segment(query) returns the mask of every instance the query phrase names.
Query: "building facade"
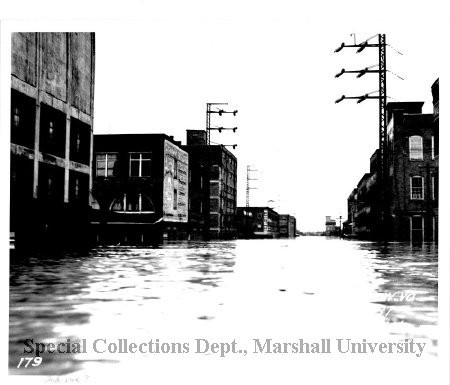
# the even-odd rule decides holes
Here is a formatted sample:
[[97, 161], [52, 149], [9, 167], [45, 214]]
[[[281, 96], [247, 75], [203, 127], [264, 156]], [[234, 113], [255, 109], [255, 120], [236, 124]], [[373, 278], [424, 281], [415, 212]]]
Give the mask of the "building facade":
[[348, 201], [348, 205], [353, 205], [347, 210], [352, 214], [353, 222], [353, 234], [362, 238], [376, 238], [378, 234], [380, 222], [381, 203], [380, 198], [380, 188], [378, 176], [379, 166], [379, 150], [377, 149], [370, 158], [370, 166], [369, 173], [364, 174], [358, 183], [353, 195], [352, 199]]
[[92, 228], [97, 242], [114, 243], [149, 243], [163, 239], [186, 239], [188, 233], [187, 222], [188, 224], [189, 164], [188, 155], [173, 138], [163, 134], [121, 134], [117, 135], [94, 135], [94, 152], [95, 158], [94, 173], [95, 177], [93, 193], [96, 211], [92, 218]]
[[[439, 106], [439, 78], [431, 86], [434, 109], [433, 114], [422, 114], [423, 102], [393, 102], [387, 104], [387, 150], [386, 167], [388, 175], [385, 187], [381, 186], [377, 176], [379, 161], [379, 150], [375, 151], [371, 159], [370, 173], [364, 175], [348, 199], [348, 215], [346, 233], [364, 238], [379, 238], [383, 234], [389, 239], [404, 241], [423, 242], [436, 242], [438, 238], [438, 202]], [[381, 189], [385, 190], [385, 198], [388, 202], [387, 220], [383, 223], [381, 219]]]
[[205, 239], [227, 239], [236, 237], [236, 228], [235, 223], [237, 195], [237, 159], [224, 145], [206, 145], [206, 131], [200, 130], [187, 130], [187, 145], [183, 147], [188, 153], [192, 165], [191, 174], [191, 184], [192, 188], [190, 192], [191, 201], [190, 210], [193, 214], [190, 226], [192, 230], [201, 228]]
[[279, 215], [276, 211], [269, 207], [237, 207], [237, 224], [238, 236], [241, 238], [278, 238], [280, 233], [279, 224]]
[[279, 236], [281, 237], [294, 238], [296, 235], [296, 219], [294, 216], [287, 214], [280, 214], [279, 217]]
[[85, 238], [90, 204], [93, 126], [95, 62], [95, 38], [93, 33], [13, 33], [11, 37], [11, 174], [10, 230], [15, 239], [17, 248], [25, 247], [50, 246], [77, 244]]
[[326, 216], [325, 225], [325, 235], [330, 236], [336, 235], [338, 231], [338, 227], [336, 225], [336, 220], [332, 219], [331, 216]]
[[388, 114], [388, 169], [389, 173], [388, 188], [390, 195], [390, 216], [392, 228], [392, 234], [395, 239], [417, 241], [436, 241], [438, 225], [438, 167], [435, 152], [435, 134], [433, 118], [433, 114], [422, 114], [422, 102], [412, 102], [408, 103], [391, 103], [387, 104]]

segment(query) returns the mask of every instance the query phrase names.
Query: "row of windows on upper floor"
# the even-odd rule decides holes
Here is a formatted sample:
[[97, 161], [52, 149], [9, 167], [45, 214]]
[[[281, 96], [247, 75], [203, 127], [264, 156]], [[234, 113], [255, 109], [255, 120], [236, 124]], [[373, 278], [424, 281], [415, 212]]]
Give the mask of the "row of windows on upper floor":
[[[140, 153], [136, 152], [137, 153], [129, 153], [129, 160], [128, 175], [131, 177], [151, 177], [151, 162], [152, 160], [150, 152], [144, 152]], [[118, 153], [96, 153], [96, 177], [111, 177], [119, 175], [118, 168]], [[180, 179], [178, 174], [184, 172], [178, 168], [178, 160], [170, 156], [170, 160], [167, 164], [174, 179]], [[201, 178], [201, 183], [203, 186], [203, 181]]]
[[[425, 200], [425, 182], [423, 176], [411, 176], [409, 182], [410, 200]], [[431, 199], [435, 201], [437, 194], [438, 190], [437, 179], [435, 175], [431, 175], [431, 184], [430, 189]], [[361, 194], [357, 194], [354, 199], [358, 201], [358, 195], [361, 200]]]
[[[38, 147], [39, 151], [61, 157], [66, 157], [66, 135], [67, 119], [66, 114], [41, 102], [40, 107], [39, 136]], [[23, 146], [33, 149], [35, 148], [36, 106], [35, 100], [12, 89], [11, 100], [11, 143], [17, 144]], [[70, 160], [82, 163], [88, 165], [90, 159], [91, 127], [72, 116], [70, 119], [70, 141], [69, 156]]]
[[[423, 154], [424, 154], [423, 140], [423, 136], [414, 135], [416, 136], [410, 136], [409, 139], [409, 159], [412, 160], [423, 160], [424, 158]], [[434, 136], [431, 136], [431, 159], [435, 159], [435, 149]]]
[[[129, 177], [151, 177], [151, 153], [129, 153]], [[117, 164], [118, 157], [116, 153], [96, 153], [96, 177], [110, 177], [118, 175]]]
[[[131, 177], [151, 177], [151, 153], [129, 153], [129, 164], [128, 175]], [[96, 153], [96, 177], [113, 177], [118, 175], [117, 165], [118, 155], [117, 153]], [[178, 179], [178, 160], [173, 158], [172, 169], [174, 179]], [[203, 177], [199, 175], [198, 181], [200, 189], [203, 189], [204, 183]], [[192, 174], [190, 169], [189, 172], [189, 183], [192, 183]]]

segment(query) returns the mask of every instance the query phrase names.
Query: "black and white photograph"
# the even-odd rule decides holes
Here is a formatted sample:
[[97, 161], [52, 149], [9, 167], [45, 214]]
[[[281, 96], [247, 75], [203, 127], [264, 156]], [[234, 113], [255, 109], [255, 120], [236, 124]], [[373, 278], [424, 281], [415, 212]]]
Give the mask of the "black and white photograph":
[[53, 0], [9, 3], [0, 19], [0, 115], [2, 155], [3, 255], [1, 384], [109, 384], [113, 383], [192, 384], [355, 384], [416, 385], [449, 383], [449, 235], [448, 126], [446, 91], [443, 98], [444, 123], [440, 123], [440, 80], [445, 91], [450, 64], [445, 42], [450, 32], [450, 20], [441, 2], [388, 3], [324, 2], [303, 5], [292, 2], [158, 2], [133, 0], [129, 3], [70, 2], [61, 10]]

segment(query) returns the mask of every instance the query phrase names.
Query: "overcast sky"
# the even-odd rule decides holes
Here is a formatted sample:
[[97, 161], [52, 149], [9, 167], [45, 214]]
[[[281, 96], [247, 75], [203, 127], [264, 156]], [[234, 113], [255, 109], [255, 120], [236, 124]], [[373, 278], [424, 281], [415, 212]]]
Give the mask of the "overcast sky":
[[[233, 0], [213, 7], [210, 2], [166, 2], [160, 4], [130, 0], [129, 7], [118, 7], [121, 2], [112, 1], [109, 8], [89, 2], [90, 12], [85, 12], [88, 3], [82, 0], [70, 13], [71, 20], [11, 21], [4, 30], [57, 31], [96, 31], [95, 133], [166, 133], [185, 143], [187, 129], [205, 129], [206, 102], [229, 102], [229, 108], [240, 110], [236, 118], [213, 116], [212, 125], [238, 127], [236, 135], [228, 131], [219, 134], [213, 131], [212, 142], [239, 145], [232, 151], [238, 157], [238, 205], [245, 205], [246, 166], [250, 164], [256, 169], [250, 200], [251, 205], [273, 206], [283, 213], [295, 214], [301, 231], [324, 230], [325, 215], [346, 217], [346, 199], [369, 166], [369, 158], [378, 146], [378, 102], [372, 99], [356, 105], [355, 101], [333, 102], [341, 95], [359, 95], [378, 90], [377, 74], [368, 74], [360, 79], [350, 74], [335, 80], [334, 76], [341, 68], [358, 69], [378, 63], [377, 49], [370, 48], [357, 55], [350, 47], [334, 55], [333, 50], [343, 41], [351, 44], [355, 32], [357, 43], [378, 33], [386, 33], [388, 43], [404, 55], [388, 48], [387, 57], [388, 69], [403, 77], [404, 81], [391, 74], [388, 78], [388, 95], [397, 101], [425, 101], [424, 112], [432, 112], [430, 86], [440, 74], [443, 37], [449, 34], [444, 24], [437, 22], [438, 13], [431, 3], [409, 2], [410, 9], [417, 3], [415, 17], [399, 4], [390, 2], [389, 13], [382, 9], [382, 4], [362, 19], [356, 5], [344, 8], [336, 2], [310, 4], [306, 7], [287, 1], [277, 2], [276, 8], [269, 2], [242, 2]], [[23, 18], [32, 17], [40, 10], [31, 3], [21, 9]], [[133, 14], [130, 19], [131, 4], [139, 4], [143, 12]]]

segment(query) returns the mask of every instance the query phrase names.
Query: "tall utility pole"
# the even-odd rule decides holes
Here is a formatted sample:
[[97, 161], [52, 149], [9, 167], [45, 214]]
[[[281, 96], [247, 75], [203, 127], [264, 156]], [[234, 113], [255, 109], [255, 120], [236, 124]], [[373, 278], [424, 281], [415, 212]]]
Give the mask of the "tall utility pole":
[[257, 171], [256, 169], [251, 169], [251, 165], [247, 165], [247, 174], [246, 193], [246, 207], [249, 207], [250, 199], [250, 190], [252, 189], [256, 189], [256, 187], [250, 187], [250, 181], [255, 180], [259, 180], [256, 178], [251, 178], [249, 173]]
[[[238, 110], [228, 111], [226, 111], [220, 107], [217, 107], [220, 109], [216, 110], [212, 110], [211, 107], [214, 106], [225, 106], [229, 104], [227, 103], [207, 103], [206, 116], [206, 125], [207, 141], [207, 145], [211, 145], [210, 134], [211, 136], [210, 131], [213, 130], [218, 130], [220, 134], [223, 130], [232, 130], [234, 134], [235, 133], [237, 129], [237, 127], [228, 128], [222, 127], [211, 127], [211, 114], [219, 114], [217, 115], [221, 116], [224, 114], [233, 114], [235, 117], [238, 112]], [[235, 145], [230, 145], [233, 146], [237, 146]]]
[[[368, 69], [373, 67], [367, 67], [363, 69], [354, 71], [348, 71], [344, 69], [334, 76], [337, 78], [346, 73], [356, 73], [358, 78], [368, 73], [378, 73], [379, 77], [379, 85], [378, 96], [369, 96], [369, 94], [348, 97], [343, 95], [334, 103], [338, 103], [346, 99], [356, 99], [358, 104], [367, 99], [379, 99], [379, 158], [380, 194], [381, 204], [379, 229], [384, 235], [388, 227], [388, 217], [389, 207], [387, 189], [387, 143], [386, 139], [387, 135], [387, 127], [386, 110], [387, 98], [386, 75], [387, 71], [386, 66], [386, 38], [385, 34], [379, 34], [370, 38], [359, 44], [351, 44], [347, 45], [343, 42], [334, 52], [340, 52], [343, 48], [352, 47], [358, 48], [356, 52], [359, 53], [366, 48], [374, 47], [378, 49], [379, 57], [378, 70]], [[378, 36], [378, 43], [370, 43], [368, 41]]]

